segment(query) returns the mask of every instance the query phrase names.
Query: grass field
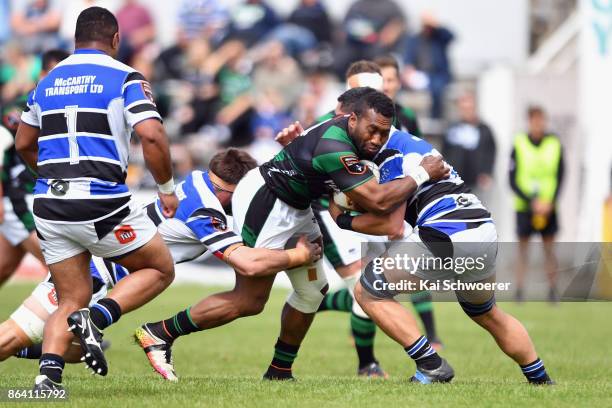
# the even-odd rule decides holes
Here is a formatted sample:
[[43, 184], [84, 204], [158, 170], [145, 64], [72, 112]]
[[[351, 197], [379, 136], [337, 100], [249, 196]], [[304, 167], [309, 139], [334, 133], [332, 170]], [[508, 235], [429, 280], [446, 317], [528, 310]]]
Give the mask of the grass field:
[[[550, 373], [559, 384], [554, 387], [534, 387], [526, 385], [518, 367], [499, 351], [491, 338], [469, 321], [454, 303], [441, 303], [434, 305], [439, 329], [446, 348], [442, 353], [456, 369], [456, 377], [452, 384], [427, 386], [409, 384], [407, 380], [414, 371], [414, 365], [398, 346], [379, 331], [376, 343], [377, 356], [392, 378], [386, 381], [371, 381], [355, 378], [356, 360], [350, 341], [348, 314], [327, 312], [317, 317], [294, 365], [294, 373], [299, 381], [292, 383], [263, 383], [260, 378], [270, 360], [279, 328], [279, 312], [285, 297], [285, 291], [274, 292], [264, 313], [211, 331], [192, 334], [178, 341], [174, 349], [177, 372], [181, 379], [178, 384], [164, 383], [150, 368], [143, 353], [131, 341], [132, 330], [144, 321], [167, 317], [214, 290], [197, 286], [178, 286], [170, 289], [152, 303], [137, 312], [125, 316], [105, 333], [113, 346], [107, 353], [110, 374], [104, 378], [91, 376], [82, 365], [67, 367], [64, 381], [70, 393], [68, 402], [58, 404], [77, 407], [135, 406], [288, 407], [400, 406], [487, 407], [493, 406], [600, 407], [612, 406], [612, 303], [567, 303], [554, 308], [542, 303], [502, 306], [522, 320], [529, 330]], [[0, 388], [30, 387], [37, 372], [37, 362], [11, 359], [0, 364]], [[0, 318], [5, 319], [28, 294], [33, 286], [18, 284], [0, 289]], [[15, 405], [0, 401], [0, 406]]]

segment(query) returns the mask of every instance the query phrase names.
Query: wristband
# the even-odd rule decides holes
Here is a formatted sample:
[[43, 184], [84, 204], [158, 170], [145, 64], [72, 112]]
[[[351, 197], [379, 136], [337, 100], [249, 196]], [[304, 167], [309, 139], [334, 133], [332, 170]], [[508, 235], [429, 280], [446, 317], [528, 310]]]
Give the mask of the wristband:
[[298, 247], [300, 248], [296, 248], [290, 249], [285, 251], [289, 257], [289, 261], [286, 269], [292, 269], [296, 267], [301, 266], [308, 261], [309, 257], [309, 253], [307, 249], [302, 247]]
[[427, 182], [430, 178], [430, 177], [426, 170], [421, 166], [419, 166], [414, 169], [409, 171], [407, 175], [413, 178], [417, 185], [417, 187], [421, 186], [423, 183]]
[[165, 194], [173, 194], [175, 190], [175, 186], [173, 178], [170, 179], [170, 180], [163, 184], [158, 184], [158, 189], [160, 193]]
[[353, 231], [352, 222], [352, 221], [354, 217], [352, 216], [348, 213], [343, 213], [337, 217], [336, 222], [338, 226], [342, 229], [349, 230]]

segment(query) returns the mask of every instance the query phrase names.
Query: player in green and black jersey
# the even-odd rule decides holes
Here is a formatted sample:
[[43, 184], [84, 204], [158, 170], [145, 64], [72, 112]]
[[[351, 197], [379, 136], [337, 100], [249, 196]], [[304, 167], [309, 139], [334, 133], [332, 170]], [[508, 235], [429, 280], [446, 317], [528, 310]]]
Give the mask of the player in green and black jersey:
[[[27, 95], [23, 95], [3, 105], [0, 111], [2, 122], [0, 126], [0, 171], [1, 175], [0, 196], [0, 255], [0, 286], [11, 276], [21, 261], [26, 252], [30, 252], [44, 264], [44, 261], [36, 234], [32, 212], [33, 197], [32, 193], [35, 181], [35, 176], [26, 166], [15, 150], [14, 140], [22, 111], [26, 107]], [[55, 65], [69, 55], [61, 50], [51, 50], [44, 53], [42, 57], [42, 65], [41, 78], [45, 76]]]

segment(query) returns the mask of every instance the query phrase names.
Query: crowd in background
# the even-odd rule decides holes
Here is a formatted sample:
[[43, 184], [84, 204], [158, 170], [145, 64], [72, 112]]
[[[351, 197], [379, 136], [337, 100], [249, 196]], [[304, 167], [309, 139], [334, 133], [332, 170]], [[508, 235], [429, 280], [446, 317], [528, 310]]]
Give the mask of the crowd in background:
[[[35, 85], [41, 68], [40, 53], [53, 48], [72, 49], [75, 22], [80, 10], [93, 5], [105, 7], [114, 12], [119, 22], [122, 41], [118, 58], [143, 73], [150, 81], [170, 138], [178, 176], [185, 175], [195, 166], [203, 166], [219, 147], [234, 146], [246, 148], [260, 161], [266, 161], [280, 147], [273, 139], [277, 132], [297, 119], [306, 126], [334, 107], [336, 98], [345, 87], [344, 74], [350, 63], [360, 59], [371, 59], [383, 55], [394, 55], [400, 64], [404, 91], [421, 92], [430, 96], [422, 115], [444, 120], [444, 92], [452, 77], [447, 50], [454, 37], [452, 32], [441, 25], [430, 12], [420, 16], [420, 30], [414, 30], [403, 10], [396, 0], [356, 0], [348, 9], [343, 19], [334, 22], [323, 2], [316, 0], [301, 0], [288, 15], [282, 16], [263, 0], [245, 0], [229, 8], [223, 0], [182, 0], [176, 20], [176, 42], [167, 48], [161, 47], [149, 2], [132, 0], [0, 0], [0, 104], [7, 104], [31, 90]], [[129, 178], [130, 184], [146, 186], [152, 182], [138, 166], [131, 166]], [[138, 149], [134, 149], [133, 162], [138, 163]]]

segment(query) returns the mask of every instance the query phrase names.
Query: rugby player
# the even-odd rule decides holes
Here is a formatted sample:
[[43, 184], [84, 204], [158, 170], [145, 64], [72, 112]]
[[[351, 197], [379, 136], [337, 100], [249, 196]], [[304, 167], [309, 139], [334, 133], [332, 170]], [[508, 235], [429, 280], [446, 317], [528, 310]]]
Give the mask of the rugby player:
[[[35, 231], [34, 219], [32, 214], [33, 192], [35, 177], [17, 154], [14, 145], [14, 139], [19, 123], [21, 114], [27, 102], [27, 93], [4, 105], [1, 110], [2, 122], [0, 126], [0, 154], [4, 157], [0, 163], [1, 180], [0, 189], [0, 254], [0, 287], [13, 274], [26, 253], [30, 253], [44, 264], [44, 260]], [[42, 67], [39, 80], [45, 77], [50, 70], [59, 62], [67, 57], [67, 53], [61, 50], [49, 50], [42, 55]]]
[[[311, 201], [329, 192], [333, 186], [346, 192], [352, 200], [377, 213], [389, 212], [416, 188], [416, 183], [410, 177], [383, 185], [377, 184], [371, 172], [358, 161], [373, 158], [387, 140], [394, 112], [392, 101], [379, 91], [362, 98], [353, 113], [323, 123], [310, 129], [282, 150], [274, 159], [251, 171], [240, 181], [232, 198], [235, 230], [241, 232], [244, 243], [249, 246], [276, 249], [285, 248], [296, 235], [306, 234], [312, 242], [320, 240], [320, 233], [310, 206]], [[327, 282], [319, 260], [314, 266], [289, 269], [287, 273], [294, 289], [283, 309], [281, 320], [281, 332], [277, 341], [272, 361], [264, 375], [264, 379], [293, 379], [292, 366], [302, 342], [327, 289]], [[255, 279], [237, 276], [236, 287], [231, 291], [210, 296], [198, 304], [202, 314], [196, 317], [198, 324], [190, 326], [184, 317], [180, 330], [174, 332], [163, 330], [164, 322], [148, 323], [141, 329], [156, 327], [148, 347], [154, 347], [164, 361], [165, 371], [174, 371], [171, 356], [171, 347], [176, 339], [182, 335], [223, 325], [237, 318], [260, 313], [266, 303], [274, 280], [274, 276]], [[446, 177], [446, 170], [440, 158], [428, 157], [423, 164], [433, 179]]]
[[[229, 229], [225, 211], [230, 209], [232, 192], [238, 182], [248, 171], [256, 166], [256, 161], [245, 152], [237, 149], [229, 149], [217, 153], [210, 161], [208, 171], [193, 171], [184, 182], [177, 185], [177, 193], [181, 199], [175, 218], [165, 218], [159, 208], [160, 202], [156, 201], [146, 206], [147, 214], [158, 226], [158, 230], [170, 250], [175, 263], [187, 262], [202, 255], [208, 251], [229, 264], [242, 276], [264, 276], [302, 264], [309, 264], [318, 260], [321, 255], [321, 248], [301, 237], [295, 249], [279, 251], [262, 248], [250, 248], [243, 245], [240, 237]], [[47, 277], [9, 318], [0, 325], [0, 361], [14, 355], [24, 358], [39, 358], [41, 353], [40, 343], [42, 339], [44, 325], [50, 314], [58, 308], [57, 297], [52, 280]], [[94, 305], [106, 296], [107, 292], [130, 272], [109, 260], [93, 257], [90, 263], [93, 293], [90, 305]], [[73, 363], [81, 361], [82, 354], [80, 343], [72, 344], [64, 360]], [[174, 328], [172, 321], [167, 327]]]
[[[50, 317], [45, 327], [43, 349], [40, 361], [40, 374], [35, 380], [35, 389], [54, 389], [62, 387], [63, 356], [69, 347], [73, 333], [77, 336], [85, 352], [86, 364], [102, 375], [107, 375], [108, 368], [100, 345], [102, 330], [121, 316], [143, 305], [161, 293], [173, 280], [174, 268], [171, 256], [155, 226], [131, 197], [125, 182], [129, 141], [133, 130], [141, 140], [146, 163], [159, 187], [159, 195], [166, 216], [173, 216], [179, 203], [175, 194], [168, 140], [152, 97], [150, 85], [140, 73], [114, 59], [119, 49], [118, 23], [113, 14], [101, 7], [90, 7], [81, 12], [77, 20], [75, 32], [75, 53], [61, 62], [41, 81], [30, 95], [18, 129], [15, 144], [17, 150], [28, 166], [38, 173], [34, 194], [33, 214], [43, 254], [56, 289], [59, 302], [58, 308]], [[87, 308], [92, 296], [92, 285], [89, 267], [91, 254], [105, 258], [112, 258], [131, 273], [119, 282], [110, 295], [97, 303], [100, 307]]]
[[[354, 300], [353, 289], [360, 276], [361, 262], [361, 244], [367, 237], [354, 235], [347, 240], [347, 233], [342, 231], [330, 217], [328, 210], [328, 198], [324, 196], [312, 203], [313, 210], [322, 234], [324, 252], [325, 256], [345, 283], [345, 288], [326, 294], [320, 306], [319, 311], [333, 310], [350, 312], [351, 331], [358, 359], [358, 376], [387, 378], [387, 375], [376, 358], [374, 352], [374, 341], [377, 327]], [[339, 97], [335, 110], [318, 119], [318, 123], [343, 114], [350, 113], [355, 103], [368, 92], [382, 88], [394, 95], [398, 90], [388, 85], [388, 77], [384, 82], [380, 66], [370, 61], [362, 60], [351, 64], [346, 73], [346, 82], [349, 90]], [[422, 322], [434, 348], [438, 350], [442, 348], [442, 344], [437, 334], [435, 326], [431, 293], [427, 291], [411, 294], [411, 300]], [[297, 122], [279, 133], [277, 140], [282, 144], [287, 144], [303, 131]], [[398, 105], [395, 103], [396, 115], [392, 132], [396, 126], [403, 126], [403, 122], [398, 121]], [[418, 128], [415, 121], [412, 127]]]
[[[398, 254], [417, 257], [423, 254], [444, 259], [459, 256], [485, 259], [486, 268], [474, 268], [458, 276], [454, 271], [422, 268], [410, 271], [393, 268], [376, 272], [373, 262], [369, 263], [355, 289], [356, 300], [383, 331], [404, 347], [405, 351], [416, 363], [416, 372], [411, 381], [427, 384], [434, 382], [450, 382], [454, 376], [453, 368], [436, 353], [425, 336], [421, 335], [414, 319], [406, 309], [393, 298], [401, 292], [384, 288], [389, 283], [419, 280], [459, 280], [463, 282], [495, 282], [494, 262], [497, 252], [497, 233], [490, 214], [475, 195], [470, 193], [458, 174], [453, 170], [449, 179], [434, 181], [418, 166], [424, 157], [440, 155], [430, 144], [405, 132], [395, 132], [374, 161], [380, 166], [382, 184], [414, 174], [420, 187], [412, 197], [389, 214], [383, 216], [370, 213], [354, 216], [344, 212], [334, 203], [330, 204], [330, 213], [337, 223], [344, 228], [374, 235], [396, 235], [403, 230], [402, 245], [392, 245], [383, 256], [393, 257]], [[529, 384], [553, 384], [536, 352], [527, 332], [520, 322], [497, 307], [493, 291], [464, 291], [456, 291], [457, 299], [467, 315], [491, 334], [501, 350], [518, 363]]]

